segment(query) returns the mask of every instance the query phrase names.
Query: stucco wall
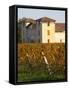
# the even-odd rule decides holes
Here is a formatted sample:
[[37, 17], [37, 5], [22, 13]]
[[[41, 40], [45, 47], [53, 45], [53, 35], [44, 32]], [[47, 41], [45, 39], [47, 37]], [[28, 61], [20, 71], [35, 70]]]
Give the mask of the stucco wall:
[[65, 43], [65, 32], [56, 32], [55, 35], [55, 42], [58, 43], [62, 42]]
[[[55, 29], [55, 23], [54, 22], [50, 22], [50, 25], [48, 27], [48, 23], [44, 22], [46, 23], [42, 23], [42, 43], [48, 43], [48, 38], [52, 44], [53, 41], [54, 43], [54, 39]], [[50, 35], [48, 35], [48, 30], [50, 30]]]

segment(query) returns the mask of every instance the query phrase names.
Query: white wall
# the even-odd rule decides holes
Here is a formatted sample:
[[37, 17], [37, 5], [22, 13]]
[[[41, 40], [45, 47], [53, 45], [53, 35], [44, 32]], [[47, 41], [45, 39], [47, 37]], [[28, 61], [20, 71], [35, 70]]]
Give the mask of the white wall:
[[[60, 90], [58, 89], [63, 90], [69, 90], [69, 82], [58, 83], [51, 83], [41, 84], [29, 85], [25, 85], [15, 86], [8, 83], [8, 75], [9, 69], [7, 68], [9, 68], [8, 64], [9, 66], [8, 62], [9, 64], [9, 57], [8, 59], [9, 55], [9, 47], [8, 49], [9, 45], [9, 14], [8, 10], [9, 11], [8, 7], [10, 6], [8, 5], [17, 4], [32, 5], [48, 6], [57, 7], [67, 7], [69, 10], [69, 0], [35, 0], [37, 1], [33, 0], [1, 0], [0, 3], [0, 90]], [[69, 74], [69, 60], [68, 62], [68, 76]], [[69, 52], [69, 48], [68, 46], [68, 50]], [[68, 15], [69, 17], [69, 12]], [[69, 34], [68, 36], [69, 39]], [[67, 20], [69, 20], [68, 18]], [[69, 33], [69, 31], [67, 32]], [[67, 80], [69, 81], [69, 79]], [[69, 24], [68, 25], [69, 27]], [[69, 47], [69, 44], [68, 45]]]
[[65, 32], [56, 32], [55, 35], [55, 42], [60, 43], [60, 41], [61, 39], [64, 44], [65, 42]]
[[[51, 44], [52, 43], [54, 42], [55, 32], [55, 23], [54, 22], [50, 22], [50, 23], [49, 27], [47, 22], [43, 22], [45, 23], [42, 23], [42, 43], [48, 43], [48, 39], [49, 39]], [[50, 35], [48, 35], [48, 29], [50, 31]]]
[[42, 39], [42, 43], [47, 43], [47, 23], [46, 22], [41, 24], [42, 26], [41, 31], [42, 29], [42, 37], [41, 35]]

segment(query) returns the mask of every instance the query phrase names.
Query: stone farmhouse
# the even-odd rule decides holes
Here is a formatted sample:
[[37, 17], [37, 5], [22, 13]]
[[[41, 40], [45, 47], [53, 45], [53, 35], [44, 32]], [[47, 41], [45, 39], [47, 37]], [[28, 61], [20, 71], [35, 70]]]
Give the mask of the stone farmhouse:
[[18, 30], [19, 30], [21, 34], [20, 33], [21, 37], [21, 41], [27, 43], [65, 43], [65, 23], [56, 23], [56, 20], [46, 17], [42, 17], [42, 18], [35, 20], [31, 18], [23, 18], [18, 21]]

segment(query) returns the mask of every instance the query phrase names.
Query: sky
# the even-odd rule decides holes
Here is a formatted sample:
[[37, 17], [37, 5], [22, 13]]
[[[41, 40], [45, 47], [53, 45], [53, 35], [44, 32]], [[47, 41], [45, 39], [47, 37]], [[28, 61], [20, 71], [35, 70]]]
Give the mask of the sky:
[[41, 18], [42, 17], [48, 17], [52, 19], [56, 20], [56, 22], [63, 23], [65, 23], [65, 11], [55, 10], [48, 10], [44, 9], [46, 10], [40, 9], [32, 9], [22, 8], [18, 8], [18, 20], [23, 18], [24, 17], [28, 18], [32, 18], [36, 20], [37, 19]]

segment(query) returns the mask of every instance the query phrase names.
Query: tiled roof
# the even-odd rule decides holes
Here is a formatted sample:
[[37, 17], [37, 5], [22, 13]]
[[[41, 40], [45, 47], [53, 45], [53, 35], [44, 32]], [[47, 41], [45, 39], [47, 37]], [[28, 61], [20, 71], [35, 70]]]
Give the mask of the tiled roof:
[[23, 18], [18, 21], [20, 23], [25, 22], [36, 23], [36, 21], [34, 19], [30, 18]]
[[56, 32], [60, 32], [65, 31], [65, 23], [55, 23], [55, 30]]
[[23, 18], [18, 21], [19, 23], [23, 22], [27, 22], [36, 23], [36, 21], [45, 22], [51, 22], [49, 21], [55, 22], [56, 20], [46, 17], [43, 17], [39, 19], [35, 20], [31, 18], [24, 18], [26, 17]]
[[51, 22], [49, 21], [55, 22], [56, 20], [46, 17], [43, 17], [41, 18], [36, 21], [47, 22]]

